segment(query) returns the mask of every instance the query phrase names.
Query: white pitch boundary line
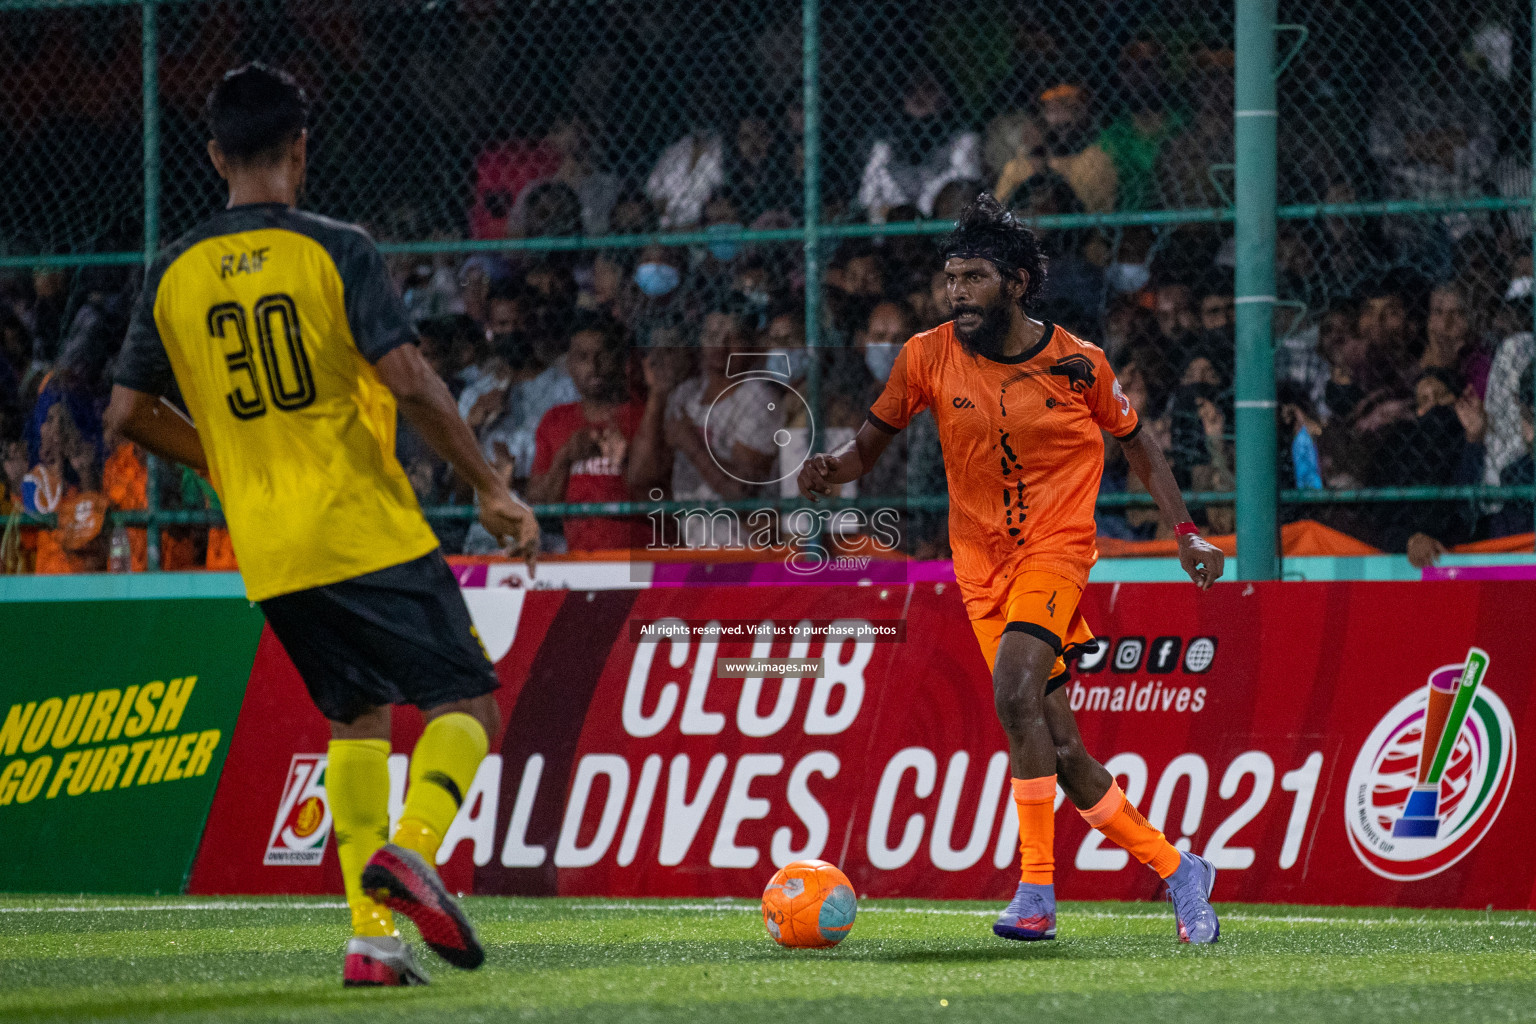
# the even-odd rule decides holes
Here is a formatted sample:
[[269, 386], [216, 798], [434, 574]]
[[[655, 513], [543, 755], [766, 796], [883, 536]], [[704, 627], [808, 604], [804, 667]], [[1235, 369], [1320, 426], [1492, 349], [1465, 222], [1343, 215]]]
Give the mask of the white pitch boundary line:
[[[1292, 924], [1401, 925], [1421, 926], [1435, 924], [1454, 924], [1482, 926], [1490, 923], [1510, 927], [1536, 927], [1536, 920], [1503, 920], [1491, 922], [1466, 919], [1457, 919], [1436, 922], [1426, 918], [1389, 918], [1385, 919], [1353, 918], [1289, 915], [1284, 916], [1243, 914], [1239, 912], [1222, 914], [1221, 920], [1260, 923], [1270, 922]], [[932, 915], [993, 917], [997, 912], [992, 910], [974, 910], [876, 907], [862, 907], [859, 913], [898, 913]], [[1082, 918], [1112, 920], [1158, 920], [1171, 919], [1171, 909], [1163, 913], [1084, 911], [1070, 911], [1063, 915], [1069, 918]]]
[[[325, 910], [346, 909], [349, 905], [340, 901], [295, 903], [287, 902], [247, 902], [232, 901], [177, 904], [28, 907], [0, 907], [0, 913], [79, 913], [261, 910], [272, 909]], [[1449, 924], [1467, 926], [1536, 927], [1536, 920], [1501, 920], [1405, 918], [1350, 918], [1300, 915], [1260, 915], [1237, 912], [1222, 915], [1223, 920], [1253, 923], [1302, 924], [1334, 924], [1368, 926], [1436, 926]], [[655, 904], [610, 902], [577, 905], [571, 909], [604, 912], [653, 912], [747, 913], [758, 910], [755, 905], [735, 903], [681, 903]], [[996, 916], [994, 910], [866, 906], [859, 909], [859, 913], [896, 913], [913, 915], [983, 917]], [[1159, 913], [1092, 911], [1070, 911], [1066, 917], [1106, 920], [1162, 920], [1170, 917], [1171, 911]]]
[[297, 909], [301, 910], [314, 909], [320, 910], [347, 909], [348, 903], [338, 901], [303, 903], [279, 902], [231, 902], [224, 903], [202, 903], [88, 906], [73, 905], [38, 907], [0, 907], [0, 914], [13, 913], [86, 913], [109, 912], [156, 912], [234, 910]]

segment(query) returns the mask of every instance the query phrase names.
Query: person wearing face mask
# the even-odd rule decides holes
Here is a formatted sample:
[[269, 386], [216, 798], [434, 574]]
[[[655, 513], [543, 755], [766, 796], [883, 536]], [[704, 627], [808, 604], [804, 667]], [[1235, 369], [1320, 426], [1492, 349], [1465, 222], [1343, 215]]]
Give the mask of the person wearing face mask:
[[1128, 294], [1141, 291], [1149, 285], [1151, 280], [1150, 266], [1146, 263], [1127, 260], [1116, 260], [1105, 268], [1105, 283], [1112, 294]]
[[681, 269], [669, 261], [650, 260], [641, 263], [634, 269], [634, 283], [647, 298], [655, 300], [667, 296], [677, 288], [681, 280]]
[[883, 388], [902, 346], [917, 330], [916, 316], [907, 304], [891, 300], [881, 300], [874, 303], [853, 334], [850, 348], [827, 348], [822, 350], [823, 380], [823, 407], [826, 427], [856, 428], [863, 423], [868, 409]]
[[877, 386], [883, 387], [897, 356], [905, 342], [914, 332], [915, 318], [910, 309], [903, 304], [892, 301], [879, 302], [871, 311], [864, 330], [855, 337], [855, 345], [862, 353], [866, 367]]
[[1104, 280], [1110, 297], [1140, 292], [1151, 284], [1151, 253], [1156, 240], [1151, 229], [1143, 227], [1129, 227], [1123, 230], [1112, 260], [1104, 269]]
[[707, 296], [712, 299], [728, 294], [732, 289], [734, 276], [743, 258], [744, 247], [734, 236], [744, 228], [735, 204], [726, 195], [716, 195], [705, 204], [703, 217], [706, 234], [711, 237], [704, 245], [693, 250], [689, 266], [684, 273], [683, 287], [688, 293]]
[[689, 258], [683, 250], [656, 245], [649, 245], [641, 249], [630, 278], [636, 292], [629, 322], [636, 326], [638, 336], [643, 340], [648, 324], [685, 318], [692, 312], [690, 304], [698, 296], [698, 290], [683, 285]]
[[754, 328], [760, 331], [766, 331], [784, 292], [779, 265], [760, 251], [748, 251], [733, 263], [729, 286], [728, 302], [741, 310]]
[[805, 379], [810, 355], [805, 343], [804, 316], [803, 308], [787, 307], [770, 313], [763, 334], [768, 356], [782, 357], [782, 364], [788, 366], [791, 386], [798, 388]]
[[[943, 492], [944, 469], [938, 430], [932, 411], [925, 410], [914, 415], [906, 428], [892, 440], [892, 457], [880, 460], [860, 482], [860, 495], [872, 497], [889, 497], [898, 501], [908, 495], [928, 495]], [[854, 336], [855, 351], [862, 355], [863, 387], [856, 400], [849, 401], [849, 425], [858, 426], [886, 386], [898, 355], [917, 329], [917, 317], [908, 304], [882, 300], [871, 309], [865, 327]], [[945, 531], [943, 513], [903, 510], [898, 526], [909, 549], [937, 539]]]

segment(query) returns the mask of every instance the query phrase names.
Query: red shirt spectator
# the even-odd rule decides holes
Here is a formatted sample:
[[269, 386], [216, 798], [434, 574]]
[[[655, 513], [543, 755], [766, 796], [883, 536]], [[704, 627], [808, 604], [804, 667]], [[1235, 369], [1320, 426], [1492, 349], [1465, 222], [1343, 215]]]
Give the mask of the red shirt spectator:
[[[609, 419], [589, 420], [581, 402], [555, 406], [544, 415], [536, 429], [534, 475], [549, 473], [560, 461], [568, 464], [568, 475], [563, 500], [568, 503], [623, 501], [632, 499], [625, 475], [628, 448], [639, 427], [644, 410], [643, 402], [631, 401], [613, 409]], [[623, 549], [630, 546], [633, 517], [566, 517], [563, 527], [569, 550]], [[580, 449], [586, 457], [573, 459], [568, 456]]]
[[[629, 359], [628, 335], [621, 324], [606, 316], [595, 315], [575, 325], [565, 362], [580, 401], [551, 407], [536, 427], [534, 463], [525, 495], [534, 503], [628, 501], [633, 496], [628, 479], [629, 450], [644, 417], [645, 405], [631, 396], [628, 377]], [[629, 548], [635, 517], [566, 517], [563, 530], [570, 551]]]
[[488, 148], [481, 153], [476, 163], [476, 202], [469, 212], [471, 236], [476, 239], [506, 238], [509, 216], [519, 195], [532, 183], [553, 176], [559, 169], [563, 160], [560, 152], [542, 141], [513, 140]]

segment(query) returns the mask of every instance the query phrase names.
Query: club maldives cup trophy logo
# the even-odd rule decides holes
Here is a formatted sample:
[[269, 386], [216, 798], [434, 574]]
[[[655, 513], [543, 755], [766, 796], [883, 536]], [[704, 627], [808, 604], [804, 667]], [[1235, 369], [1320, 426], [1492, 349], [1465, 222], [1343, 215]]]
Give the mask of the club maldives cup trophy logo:
[[1489, 667], [1488, 653], [1473, 646], [1462, 663], [1442, 666], [1430, 674], [1427, 685], [1404, 698], [1381, 719], [1362, 747], [1352, 769], [1346, 799], [1349, 840], [1358, 857], [1373, 873], [1398, 881], [1424, 879], [1445, 870], [1472, 850], [1497, 818], [1510, 789], [1515, 765], [1516, 742], [1513, 721], [1505, 705], [1483, 682]]

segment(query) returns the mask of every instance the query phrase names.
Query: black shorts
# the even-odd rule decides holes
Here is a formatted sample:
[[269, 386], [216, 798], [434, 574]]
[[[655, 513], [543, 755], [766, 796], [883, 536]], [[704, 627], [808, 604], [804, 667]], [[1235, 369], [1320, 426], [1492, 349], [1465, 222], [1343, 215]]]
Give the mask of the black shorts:
[[315, 704], [329, 720], [348, 724], [370, 709], [381, 705], [410, 704], [425, 709], [494, 692], [500, 684], [474, 627], [452, 570], [437, 550], [417, 559], [333, 584], [282, 595], [259, 603], [267, 620], [299, 672]]

